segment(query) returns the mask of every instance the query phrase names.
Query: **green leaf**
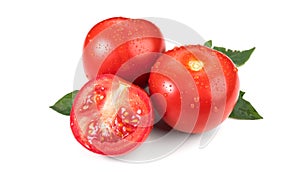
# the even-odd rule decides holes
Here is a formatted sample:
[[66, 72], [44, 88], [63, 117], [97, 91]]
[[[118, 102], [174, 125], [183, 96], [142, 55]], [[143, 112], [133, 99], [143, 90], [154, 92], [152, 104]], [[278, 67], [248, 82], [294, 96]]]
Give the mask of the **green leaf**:
[[255, 47], [252, 48], [248, 50], [240, 51], [235, 50], [227, 49], [223, 47], [217, 47], [215, 46], [212, 48], [223, 53], [229, 57], [235, 64], [238, 67], [246, 63], [255, 49]]
[[64, 96], [60, 99], [52, 106], [50, 106], [50, 108], [61, 114], [66, 115], [70, 115], [70, 113], [74, 99], [78, 92], [78, 90], [76, 90], [74, 91], [69, 93]]
[[211, 48], [212, 48], [212, 40], [208, 40], [210, 41], [206, 41], [204, 44], [204, 46]]
[[264, 118], [260, 115], [259, 114], [251, 104], [250, 102], [244, 99], [243, 98], [243, 97], [245, 93], [246, 92], [240, 91], [238, 100], [234, 108], [229, 117], [232, 118], [243, 120], [251, 120], [262, 119]]

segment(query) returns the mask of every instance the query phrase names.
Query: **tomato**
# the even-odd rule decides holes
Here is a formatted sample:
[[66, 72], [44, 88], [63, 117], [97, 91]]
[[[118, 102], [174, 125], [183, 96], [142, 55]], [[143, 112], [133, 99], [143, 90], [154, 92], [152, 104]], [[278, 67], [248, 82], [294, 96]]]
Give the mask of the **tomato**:
[[213, 129], [223, 122], [230, 114], [237, 100], [239, 91], [239, 82], [237, 69], [232, 61], [225, 55], [215, 50], [199, 45], [190, 45], [181, 47], [168, 51], [158, 59], [152, 68], [149, 80], [149, 89], [151, 94], [160, 94], [160, 97], [156, 96], [153, 101], [156, 109], [166, 110], [162, 119], [169, 125], [177, 130], [189, 133], [199, 133]]
[[165, 49], [165, 42], [159, 28], [149, 21], [142, 19], [131, 19], [120, 17], [115, 17], [103, 21], [95, 25], [89, 32], [84, 43], [83, 55], [82, 56], [85, 73], [88, 79], [92, 79], [99, 75], [108, 73], [109, 74], [115, 74], [131, 82], [136, 80], [136, 83], [143, 87], [147, 83], [149, 74], [151, 67], [159, 56]]
[[105, 155], [114, 156], [121, 155], [129, 152], [139, 146], [148, 136], [153, 126], [153, 114], [150, 99], [145, 91], [138, 87], [116, 76], [109, 74], [104, 74], [95, 79], [91, 80], [84, 85], [78, 93], [73, 104], [70, 116], [72, 132], [79, 143], [89, 150], [96, 153]]

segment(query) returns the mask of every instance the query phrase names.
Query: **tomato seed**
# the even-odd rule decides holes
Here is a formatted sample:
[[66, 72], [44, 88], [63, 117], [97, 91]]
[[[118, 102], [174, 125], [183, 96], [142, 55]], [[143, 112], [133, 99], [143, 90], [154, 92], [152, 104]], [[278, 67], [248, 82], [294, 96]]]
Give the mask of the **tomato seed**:
[[124, 117], [128, 116], [130, 114], [126, 111], [123, 113]]
[[101, 102], [105, 97], [105, 96], [101, 94], [97, 94], [95, 95], [94, 96], [94, 101], [95, 103], [100, 104]]
[[131, 123], [136, 123], [140, 120], [138, 119], [135, 119], [131, 120]]

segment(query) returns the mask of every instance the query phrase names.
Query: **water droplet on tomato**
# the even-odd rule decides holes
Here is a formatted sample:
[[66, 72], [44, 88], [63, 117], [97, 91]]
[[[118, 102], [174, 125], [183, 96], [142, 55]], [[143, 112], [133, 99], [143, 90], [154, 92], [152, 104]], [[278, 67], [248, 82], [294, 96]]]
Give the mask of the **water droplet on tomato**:
[[214, 112], [218, 112], [218, 110], [219, 110], [217, 106], [214, 106], [213, 110]]
[[85, 104], [83, 107], [83, 110], [87, 110], [89, 107], [90, 106]]
[[128, 36], [132, 36], [133, 32], [132, 34], [132, 31], [128, 31]]
[[195, 104], [191, 103], [193, 104], [190, 104], [190, 106], [193, 110], [195, 108]]
[[166, 93], [162, 94], [166, 97], [169, 95]]
[[199, 97], [194, 97], [194, 101], [195, 103], [199, 102]]
[[140, 115], [142, 112], [141, 108], [140, 110], [139, 108], [137, 111], [137, 115], [138, 113]]

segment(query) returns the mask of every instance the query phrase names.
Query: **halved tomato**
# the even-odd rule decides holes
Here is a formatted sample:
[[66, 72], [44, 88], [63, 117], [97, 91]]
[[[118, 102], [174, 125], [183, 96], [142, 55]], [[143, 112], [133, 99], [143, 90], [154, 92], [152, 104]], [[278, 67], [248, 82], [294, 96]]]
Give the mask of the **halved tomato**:
[[74, 101], [71, 112], [71, 129], [77, 141], [90, 151], [101, 154], [112, 156], [121, 155], [129, 152], [137, 147], [148, 137], [153, 125], [153, 116], [151, 103], [147, 93], [140, 88], [116, 76], [108, 74], [101, 75], [96, 79], [91, 80], [83, 86], [81, 90], [78, 93]]

